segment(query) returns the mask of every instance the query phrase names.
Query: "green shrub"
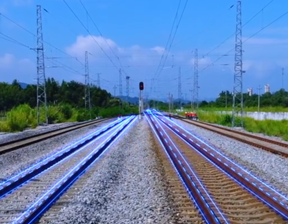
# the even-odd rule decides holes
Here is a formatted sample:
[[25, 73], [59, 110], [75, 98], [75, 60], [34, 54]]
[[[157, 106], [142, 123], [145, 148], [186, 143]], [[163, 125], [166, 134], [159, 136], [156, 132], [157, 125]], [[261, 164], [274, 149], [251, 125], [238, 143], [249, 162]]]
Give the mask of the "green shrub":
[[68, 104], [62, 104], [64, 105], [60, 105], [60, 111], [63, 115], [63, 117], [65, 120], [69, 120], [72, 116], [74, 111], [73, 110], [72, 106]]
[[120, 107], [111, 107], [109, 108], [101, 108], [99, 112], [99, 115], [104, 118], [109, 117], [115, 117], [119, 115], [120, 114], [122, 114], [123, 116], [123, 114]]
[[3, 123], [1, 120], [0, 125], [0, 132], [11, 132], [11, 130], [8, 124], [8, 123], [3, 121]]
[[85, 121], [90, 119], [90, 111], [85, 109], [80, 109], [77, 114], [76, 119], [78, 122]]
[[16, 107], [7, 113], [7, 124], [12, 132], [18, 131], [22, 131], [26, 128], [32, 125], [34, 126], [35, 122], [35, 110], [31, 109], [29, 105], [25, 104], [24, 104]]
[[226, 114], [220, 117], [220, 122], [218, 122], [222, 125], [231, 126], [232, 122], [232, 116], [230, 114]]
[[[65, 120], [64, 115], [61, 111], [61, 110], [59, 106], [48, 106], [48, 124], [59, 123], [66, 121]], [[41, 108], [41, 117], [45, 118], [44, 117], [45, 113], [44, 108]], [[43, 120], [42, 118], [41, 120]]]

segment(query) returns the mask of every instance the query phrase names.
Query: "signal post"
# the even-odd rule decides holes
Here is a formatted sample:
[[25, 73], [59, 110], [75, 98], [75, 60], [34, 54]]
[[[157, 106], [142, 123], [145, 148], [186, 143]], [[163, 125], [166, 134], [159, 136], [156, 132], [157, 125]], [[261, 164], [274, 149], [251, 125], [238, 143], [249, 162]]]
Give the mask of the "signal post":
[[139, 84], [139, 117], [141, 120], [141, 114], [143, 110], [142, 94], [142, 92], [144, 89], [144, 84], [145, 83], [141, 82]]

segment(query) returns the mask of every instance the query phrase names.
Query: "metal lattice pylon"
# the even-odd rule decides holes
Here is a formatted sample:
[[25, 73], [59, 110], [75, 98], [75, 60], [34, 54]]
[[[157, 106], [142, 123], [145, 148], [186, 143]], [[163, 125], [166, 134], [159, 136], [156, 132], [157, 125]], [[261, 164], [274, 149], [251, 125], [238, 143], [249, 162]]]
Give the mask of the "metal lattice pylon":
[[193, 96], [192, 98], [193, 104], [193, 108], [194, 110], [198, 109], [198, 90], [199, 86], [198, 81], [198, 49], [195, 49], [194, 54], [194, 72], [193, 89], [193, 93], [192, 91]]
[[122, 71], [123, 70], [119, 69], [119, 97], [123, 96], [122, 87]]
[[88, 51], [85, 51], [85, 108], [88, 109], [89, 109], [90, 113], [90, 120], [91, 118], [91, 103], [90, 92], [90, 88], [89, 71], [89, 66], [88, 55]]
[[232, 122], [232, 127], [237, 126], [237, 124], [235, 124], [236, 116], [239, 115], [239, 111], [240, 113], [240, 118], [241, 124], [239, 124], [243, 127], [243, 90], [242, 76], [243, 72], [242, 67], [242, 52], [243, 54], [242, 47], [242, 18], [241, 5], [241, 1], [237, 2], [236, 23], [235, 44], [235, 57], [234, 72], [234, 76], [233, 97], [233, 101]]
[[102, 73], [97, 73], [97, 85], [99, 89], [100, 87], [100, 74]]
[[126, 76], [126, 91], [127, 103], [129, 99], [129, 82], [130, 76]]
[[44, 49], [43, 39], [42, 24], [42, 10], [41, 5], [37, 5], [37, 57], [37, 119], [38, 125], [40, 122], [40, 115], [41, 107], [43, 107], [45, 116], [45, 121], [47, 125], [48, 123], [48, 110], [47, 105], [46, 84], [45, 70]]
[[179, 104], [179, 108], [181, 108], [182, 104], [182, 97], [181, 82], [181, 67], [179, 67], [178, 72], [178, 96]]

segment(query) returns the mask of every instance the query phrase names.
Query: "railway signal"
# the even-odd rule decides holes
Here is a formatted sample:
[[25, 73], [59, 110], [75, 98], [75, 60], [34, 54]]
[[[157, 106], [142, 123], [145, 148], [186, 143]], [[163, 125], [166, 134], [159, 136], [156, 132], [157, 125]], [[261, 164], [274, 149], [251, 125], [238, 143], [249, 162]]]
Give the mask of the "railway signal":
[[144, 90], [144, 84], [145, 83], [141, 82], [139, 84], [139, 90]]
[[141, 116], [143, 109], [143, 107], [142, 94], [141, 94], [144, 89], [144, 83], [143, 82], [139, 82], [139, 117], [141, 120]]

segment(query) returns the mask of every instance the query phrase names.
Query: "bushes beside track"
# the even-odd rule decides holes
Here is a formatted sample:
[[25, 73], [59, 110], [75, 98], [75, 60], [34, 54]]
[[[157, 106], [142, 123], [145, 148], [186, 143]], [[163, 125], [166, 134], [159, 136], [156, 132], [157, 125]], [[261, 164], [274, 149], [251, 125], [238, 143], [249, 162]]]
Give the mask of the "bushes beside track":
[[[22, 131], [28, 128], [37, 128], [37, 109], [31, 107], [27, 104], [23, 104], [13, 108], [6, 114], [6, 118], [0, 121], [0, 132], [17, 132]], [[90, 111], [83, 109], [77, 109], [68, 104], [63, 104], [59, 105], [48, 106], [48, 124], [67, 122], [76, 122], [85, 121], [90, 119]], [[91, 119], [95, 119], [95, 118], [100, 116], [104, 118], [109, 117], [115, 117], [119, 115], [127, 115], [138, 112], [138, 108], [135, 106], [124, 105], [122, 109], [118, 106], [102, 108], [93, 107], [91, 110]], [[40, 119], [41, 123], [45, 123], [45, 112], [44, 108], [41, 108], [40, 113]]]
[[[270, 136], [276, 136], [281, 138], [284, 140], [288, 141], [288, 120], [256, 120], [252, 118], [246, 117], [244, 117], [244, 129], [250, 132], [255, 133], [261, 133]], [[222, 125], [231, 127], [232, 121], [232, 116], [228, 114], [225, 115], [217, 113], [197, 112], [200, 121], [219, 124]], [[236, 118], [235, 124], [240, 123], [240, 122], [239, 118]]]

